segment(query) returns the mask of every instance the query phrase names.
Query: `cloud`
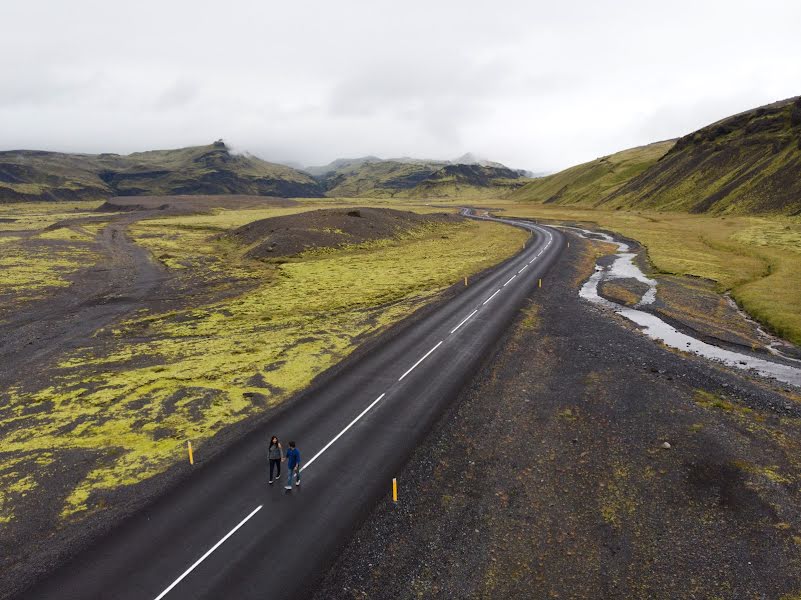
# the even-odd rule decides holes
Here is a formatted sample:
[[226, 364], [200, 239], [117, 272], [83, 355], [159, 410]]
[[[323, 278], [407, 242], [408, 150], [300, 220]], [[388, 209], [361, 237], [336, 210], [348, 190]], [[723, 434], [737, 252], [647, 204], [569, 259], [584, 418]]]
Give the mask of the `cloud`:
[[322, 164], [336, 157], [357, 155], [452, 157], [470, 151], [530, 170], [556, 169], [628, 147], [678, 135], [739, 110], [801, 93], [801, 36], [797, 35], [801, 4], [787, 0], [636, 2], [498, 0], [491, 5], [473, 0], [421, 1], [347, 0], [337, 3], [267, 3], [256, 0], [232, 0], [225, 4], [205, 0], [141, 1], [137, 4], [78, 0], [68, 3], [11, 3], [3, 9], [8, 27], [0, 41], [0, 146], [92, 152], [123, 152], [209, 142], [220, 137], [265, 158]]

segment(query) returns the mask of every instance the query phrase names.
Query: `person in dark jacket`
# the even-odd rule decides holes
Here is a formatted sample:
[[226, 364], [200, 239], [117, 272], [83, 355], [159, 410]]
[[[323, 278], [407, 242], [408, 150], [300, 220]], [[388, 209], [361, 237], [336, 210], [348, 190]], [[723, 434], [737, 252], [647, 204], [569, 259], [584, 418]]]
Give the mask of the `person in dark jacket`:
[[295, 476], [296, 481], [295, 485], [300, 486], [300, 472], [301, 456], [299, 450], [297, 449], [294, 441], [289, 441], [289, 448], [286, 453], [286, 458], [288, 470], [288, 477], [285, 489], [290, 490], [292, 489], [292, 485], [293, 473]]
[[[272, 484], [274, 480], [279, 480], [281, 473], [281, 462], [283, 461], [282, 454], [282, 446], [277, 436], [272, 436], [268, 449], [269, 469], [269, 484]], [[272, 476], [275, 470], [275, 477]]]

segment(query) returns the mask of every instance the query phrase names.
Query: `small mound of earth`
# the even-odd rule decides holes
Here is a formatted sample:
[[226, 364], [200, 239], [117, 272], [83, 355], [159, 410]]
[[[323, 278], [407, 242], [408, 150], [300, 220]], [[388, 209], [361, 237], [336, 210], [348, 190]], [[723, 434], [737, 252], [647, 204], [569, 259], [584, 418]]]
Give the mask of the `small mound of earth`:
[[250, 258], [262, 259], [293, 256], [315, 248], [336, 247], [381, 239], [391, 238], [403, 232], [432, 223], [454, 223], [462, 221], [463, 217], [454, 214], [440, 213], [423, 215], [411, 212], [382, 208], [349, 208], [345, 209], [321, 209], [290, 215], [258, 220], [236, 229], [225, 236], [245, 245], [253, 246], [245, 255]]
[[634, 306], [640, 302], [643, 296], [649, 289], [648, 285], [631, 277], [630, 279], [619, 279], [604, 281], [598, 286], [598, 292], [601, 297], [625, 306]]

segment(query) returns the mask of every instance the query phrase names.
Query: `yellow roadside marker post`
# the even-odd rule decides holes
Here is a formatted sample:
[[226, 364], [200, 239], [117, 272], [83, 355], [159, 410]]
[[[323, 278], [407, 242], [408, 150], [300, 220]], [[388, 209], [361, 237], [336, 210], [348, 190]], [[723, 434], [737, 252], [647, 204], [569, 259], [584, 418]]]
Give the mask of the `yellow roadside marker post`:
[[396, 478], [393, 478], [392, 483], [393, 503], [397, 503], [398, 499], [397, 480]]
[[542, 286], [542, 280], [543, 279], [539, 278], [538, 283], [538, 287], [541, 288]]
[[193, 454], [193, 450], [191, 441], [187, 441], [188, 448], [188, 452], [190, 465], [194, 465]]
[[467, 286], [468, 284], [468, 280], [467, 276], [465, 276], [464, 281], [464, 285]]

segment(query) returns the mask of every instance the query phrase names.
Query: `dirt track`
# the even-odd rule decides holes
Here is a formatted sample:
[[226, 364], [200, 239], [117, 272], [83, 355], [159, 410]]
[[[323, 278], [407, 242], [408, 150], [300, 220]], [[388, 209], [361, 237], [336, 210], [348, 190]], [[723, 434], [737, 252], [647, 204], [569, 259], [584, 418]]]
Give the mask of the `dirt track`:
[[[146, 251], [132, 242], [126, 234], [127, 228], [133, 223], [153, 215], [149, 212], [139, 212], [128, 215], [114, 216], [96, 237], [103, 258], [96, 264], [88, 267], [74, 276], [75, 284], [46, 299], [29, 304], [0, 325], [0, 387], [4, 388], [19, 381], [21, 374], [32, 378], [47, 361], [71, 349], [86, 343], [96, 331], [139, 307], [147, 300], [155, 297], [166, 276], [164, 270], [154, 262]], [[59, 226], [83, 231], [81, 225], [87, 223], [87, 218], [61, 222]]]
[[[0, 322], [0, 389], [5, 389], [13, 383], [24, 383], [27, 378], [40, 376], [43, 367], [65, 352], [90, 343], [93, 334], [135, 310], [164, 300], [167, 273], [146, 251], [131, 241], [126, 232], [132, 224], [146, 219], [199, 213], [223, 206], [230, 209], [251, 208], [298, 205], [295, 201], [278, 198], [242, 196], [172, 196], [168, 197], [130, 197], [112, 198], [98, 209], [98, 215], [65, 220], [46, 227], [46, 231], [66, 228], [90, 236], [84, 226], [95, 223], [108, 223], [95, 237], [96, 250], [101, 254], [101, 260], [70, 276], [73, 285], [55, 292], [48, 298], [24, 304]], [[13, 232], [16, 236], [22, 235], [24, 245], [41, 230]], [[112, 214], [107, 211], [121, 211]]]

